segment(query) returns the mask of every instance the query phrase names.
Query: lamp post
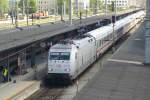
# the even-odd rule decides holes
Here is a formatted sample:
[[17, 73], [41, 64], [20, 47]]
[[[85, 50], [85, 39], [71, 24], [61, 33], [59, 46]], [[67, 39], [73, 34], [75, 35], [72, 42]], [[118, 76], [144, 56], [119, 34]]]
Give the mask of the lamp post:
[[116, 15], [116, 2], [115, 1], [117, 0], [113, 1], [112, 2], [112, 9], [113, 15], [112, 16], [113, 30], [113, 40], [112, 43], [113, 41], [112, 47], [112, 51], [115, 52], [115, 29]]
[[105, 16], [107, 16], [107, 7], [108, 9], [107, 4], [107, 0], [105, 0]]
[[95, 4], [96, 2], [96, 14], [98, 14], [98, 0], [96, 0]]
[[145, 51], [144, 60], [144, 64], [149, 65], [150, 65], [150, 0], [147, 0], [146, 5], [147, 3], [146, 7], [147, 5], [146, 10], [146, 12], [145, 25], [144, 24], [145, 28]]
[[11, 10], [11, 15], [12, 25], [14, 25], [15, 15], [15, 7], [14, 0], [11, 4], [11, 8], [10, 12]]
[[53, 22], [56, 22], [56, 0], [54, 0], [54, 11], [55, 19], [54, 17], [55, 21]]
[[114, 1], [115, 3], [115, 17], [117, 14], [117, 4], [116, 0]]
[[19, 1], [15, 0], [15, 27], [18, 27], [18, 2]]
[[22, 3], [23, 9], [22, 10], [23, 16], [25, 13], [25, 1], [24, 0], [22, 1], [23, 5]]
[[64, 5], [63, 11], [64, 17], [66, 14], [66, 4], [65, 0], [64, 0], [63, 4], [64, 2], [63, 6]]
[[27, 27], [29, 24], [29, 19], [28, 21], [29, 17], [29, 9], [28, 0], [26, 2], [26, 16], [27, 20], [26, 18], [27, 22]]
[[70, 25], [72, 25], [72, 0], [69, 0], [69, 15]]
[[88, 15], [88, 7], [86, 5], [86, 19]]
[[79, 0], [75, 0], [75, 10], [76, 16], [78, 16], [79, 10]]
[[61, 21], [63, 21], [63, 3], [61, 3]]

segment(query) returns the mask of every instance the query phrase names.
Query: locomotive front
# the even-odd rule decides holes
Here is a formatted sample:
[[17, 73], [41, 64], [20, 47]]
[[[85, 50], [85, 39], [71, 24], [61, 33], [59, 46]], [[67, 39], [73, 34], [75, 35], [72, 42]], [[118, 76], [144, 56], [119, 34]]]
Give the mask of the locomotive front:
[[73, 70], [71, 66], [72, 66], [71, 63], [72, 65], [71, 60], [71, 56], [72, 58], [71, 52], [72, 48], [71, 50], [71, 45], [69, 44], [65, 45], [67, 44], [57, 44], [53, 46], [52, 46], [50, 50], [49, 49], [48, 64], [48, 73], [50, 77], [61, 78], [65, 78], [69, 79], [71, 75]]

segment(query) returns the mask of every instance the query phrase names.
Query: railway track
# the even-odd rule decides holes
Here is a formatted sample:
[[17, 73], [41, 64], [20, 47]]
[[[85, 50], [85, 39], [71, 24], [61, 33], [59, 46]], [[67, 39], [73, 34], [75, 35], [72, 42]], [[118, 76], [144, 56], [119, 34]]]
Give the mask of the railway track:
[[44, 87], [42, 88], [28, 98], [24, 100], [55, 100], [62, 95], [62, 94], [64, 90], [64, 88], [51, 88], [53, 89]]
[[[49, 87], [45, 85], [44, 87], [43, 87], [35, 93], [25, 100], [57, 100], [60, 96], [61, 98], [62, 94], [65, 90], [66, 89], [61, 87], [53, 88], [49, 88]], [[129, 34], [127, 35], [125, 35], [124, 38], [120, 39], [117, 43], [115, 47], [116, 47], [117, 50], [123, 42], [131, 35]], [[107, 52], [109, 54], [105, 55], [105, 56], [109, 56], [113, 54], [109, 53], [112, 51], [110, 50], [111, 51]], [[75, 83], [71, 85], [72, 87], [77, 84], [74, 84], [77, 82], [73, 82]], [[90, 67], [86, 72], [89, 72], [87, 71], [92, 69]], [[82, 78], [82, 74], [79, 78], [79, 80], [81, 76]], [[109, 57], [104, 58], [106, 57], [103, 58], [105, 59]], [[56, 85], [54, 82], [53, 86], [55, 84]], [[96, 73], [95, 71], [94, 73]], [[85, 74], [84, 72], [83, 74]], [[48, 82], [47, 80], [46, 82]]]
[[[25, 100], [55, 100], [61, 97], [63, 93], [63, 95], [69, 95], [64, 93], [65, 89], [66, 88], [54, 88], [42, 87], [42, 88]], [[136, 28], [134, 29], [133, 29], [120, 39], [116, 42], [115, 49], [117, 50], [123, 42], [127, 39], [128, 39], [129, 36], [134, 32]], [[106, 59], [112, 55], [113, 53], [111, 55], [111, 50], [109, 50], [105, 56], [109, 56], [105, 58], [104, 56], [104, 59]], [[96, 74], [98, 69], [97, 68], [96, 71], [94, 69], [94, 74], [95, 72], [94, 76]], [[80, 81], [80, 76], [79, 78], [80, 84], [82, 80], [82, 78]], [[76, 93], [71, 94], [74, 95], [71, 97], [74, 97]], [[75, 83], [74, 86], [72, 83], [72, 87], [74, 87]], [[83, 83], [87, 84], [85, 82], [83, 82]], [[69, 99], [70, 94], [68, 97]], [[88, 69], [91, 70], [91, 69], [92, 68]], [[85, 76], [83, 77], [88, 77], [86, 76]], [[47, 80], [46, 82], [48, 82]], [[81, 86], [80, 87], [81, 89]]]

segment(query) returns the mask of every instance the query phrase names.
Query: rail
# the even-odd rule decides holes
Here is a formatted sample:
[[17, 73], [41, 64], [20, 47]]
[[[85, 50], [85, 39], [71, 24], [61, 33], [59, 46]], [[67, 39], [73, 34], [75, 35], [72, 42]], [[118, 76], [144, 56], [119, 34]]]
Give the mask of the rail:
[[46, 88], [41, 88], [41, 89], [32, 95], [28, 98], [25, 100], [55, 100], [59, 97], [60, 97], [64, 90], [64, 88], [52, 88], [54, 89]]

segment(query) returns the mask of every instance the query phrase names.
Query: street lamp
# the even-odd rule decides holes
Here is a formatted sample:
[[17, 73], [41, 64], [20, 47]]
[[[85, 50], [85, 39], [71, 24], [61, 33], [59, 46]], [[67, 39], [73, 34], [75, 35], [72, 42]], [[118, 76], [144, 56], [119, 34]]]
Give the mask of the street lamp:
[[66, 14], [66, 4], [65, 0], [64, 0], [63, 4], [64, 2], [63, 6], [64, 5], [63, 11], [64, 17]]
[[112, 1], [112, 11], [114, 14], [112, 16], [113, 29], [113, 42], [112, 40], [113, 44], [112, 47], [112, 51], [115, 52], [115, 28], [116, 16], [116, 0], [114, 1]]
[[14, 2], [16, 1], [11, 2], [11, 4], [10, 15], [11, 17], [12, 25], [14, 25], [15, 15], [15, 6]]
[[54, 9], [55, 21], [56, 23], [56, 0], [54, 0]]
[[22, 9], [23, 7], [22, 11], [23, 15], [25, 14], [25, 0], [22, 1], [22, 7], [23, 5]]
[[69, 0], [69, 15], [70, 25], [72, 25], [72, 0]]
[[95, 5], [96, 9], [95, 7], [95, 14], [98, 14], [98, 0], [96, 0]]
[[78, 17], [79, 11], [79, 0], [75, 0], [75, 3], [76, 7], [75, 5], [76, 9], [74, 10], [76, 10], [76, 14]]
[[26, 2], [26, 13], [27, 23], [27, 27], [29, 24], [29, 19], [28, 21], [29, 17], [29, 9], [28, 0]]
[[107, 4], [107, 0], [105, 0], [105, 16], [107, 16], [107, 8], [108, 10]]
[[19, 1], [15, 0], [15, 26], [17, 29], [18, 25], [18, 2]]
[[150, 46], [149, 48], [150, 42], [150, 32], [149, 34], [150, 30], [150, 23], [149, 25], [150, 21], [150, 0], [147, 0], [146, 3], [146, 12], [145, 25], [144, 24], [145, 28], [146, 31], [144, 37], [145, 35], [145, 49], [144, 60], [144, 64], [148, 64], [149, 66], [150, 62], [150, 58], [149, 60], [150, 56]]

